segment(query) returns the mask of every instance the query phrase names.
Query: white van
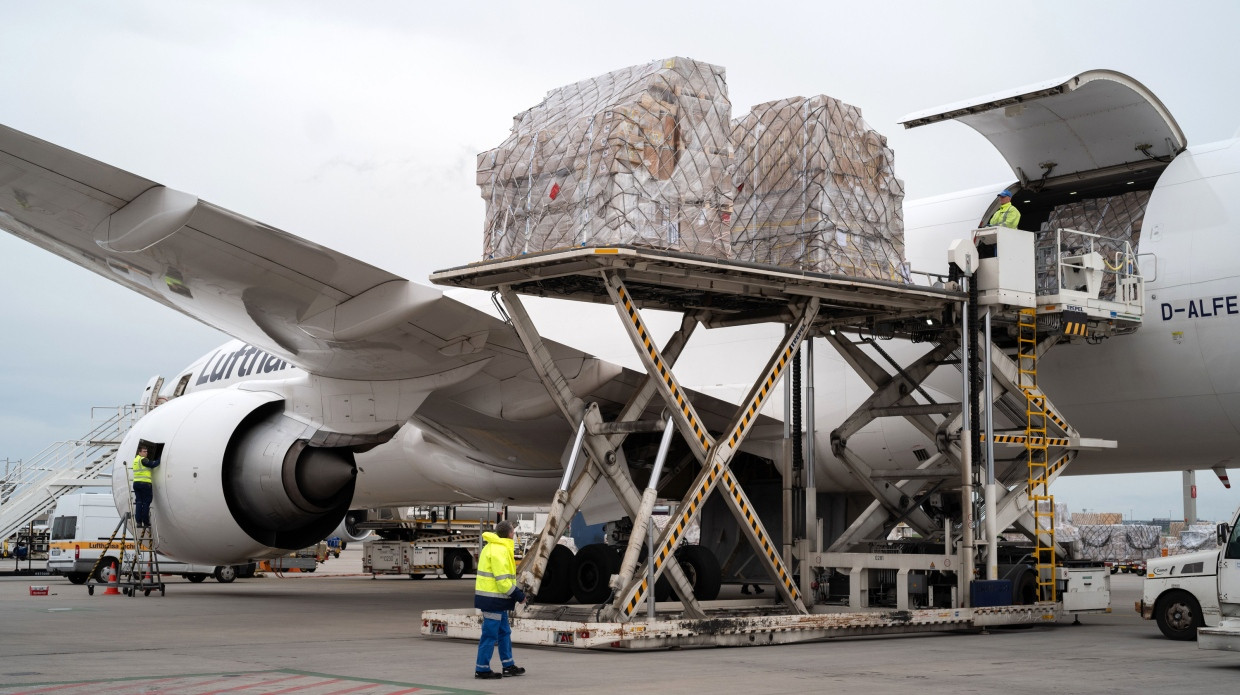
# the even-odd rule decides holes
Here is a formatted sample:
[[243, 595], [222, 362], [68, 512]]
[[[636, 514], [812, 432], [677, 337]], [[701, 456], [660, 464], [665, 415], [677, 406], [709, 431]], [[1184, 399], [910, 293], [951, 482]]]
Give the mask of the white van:
[[[51, 573], [65, 575], [73, 584], [84, 584], [120, 521], [111, 493], [83, 492], [64, 496], [58, 501], [52, 516], [47, 569]], [[193, 582], [201, 582], [211, 575], [223, 583], [231, 582], [238, 577], [253, 576], [254, 565], [217, 567], [184, 563], [159, 555], [158, 560], [161, 575], [180, 575]], [[109, 566], [120, 573], [122, 557], [119, 539], [107, 551], [95, 581], [102, 581], [108, 576]], [[127, 536], [124, 559], [132, 559], [133, 547], [133, 536], [131, 531]]]

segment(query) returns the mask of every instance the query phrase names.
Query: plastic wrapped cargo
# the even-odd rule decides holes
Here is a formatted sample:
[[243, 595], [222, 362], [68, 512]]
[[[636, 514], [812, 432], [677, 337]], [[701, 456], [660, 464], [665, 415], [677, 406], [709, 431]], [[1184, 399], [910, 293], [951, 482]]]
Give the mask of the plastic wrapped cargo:
[[679, 57], [622, 69], [550, 91], [542, 103], [516, 116], [510, 137], [498, 147], [478, 156], [477, 180], [487, 207], [484, 240], [484, 258], [497, 258], [565, 247], [631, 244], [731, 259], [730, 106], [723, 67]]
[[809, 98], [795, 97], [758, 105], [732, 125], [732, 141], [735, 154], [733, 246], [737, 259], [818, 272], [897, 281], [908, 280], [904, 257], [902, 205], [904, 184], [894, 176], [894, 155], [883, 136], [868, 127], [857, 108], [824, 95]]
[[1177, 531], [1173, 529], [1172, 535], [1164, 540], [1164, 546], [1167, 555], [1176, 555], [1214, 549], [1217, 545], [1217, 536], [1216, 527], [1212, 524], [1196, 524], [1189, 526], [1180, 523], [1181, 528]]
[[1097, 561], [1149, 559], [1160, 555], [1161, 528], [1157, 526], [1136, 524], [1080, 524], [1078, 527], [1082, 543], [1082, 559]]
[[[1143, 219], [1150, 195], [1150, 191], [1133, 191], [1117, 196], [1087, 199], [1055, 207], [1046, 221], [1042, 225], [1036, 241], [1037, 292], [1040, 296], [1057, 292], [1055, 280], [1058, 258], [1064, 255], [1075, 255], [1084, 251], [1082, 237], [1069, 235], [1063, 242], [1065, 248], [1056, 249], [1056, 229], [1070, 229], [1100, 235], [1103, 239], [1096, 240], [1094, 250], [1098, 251], [1112, 272], [1120, 267], [1120, 260], [1116, 255], [1125, 252], [1125, 241], [1133, 253], [1137, 252]], [[1103, 275], [1100, 299], [1115, 299], [1115, 274], [1109, 272]]]

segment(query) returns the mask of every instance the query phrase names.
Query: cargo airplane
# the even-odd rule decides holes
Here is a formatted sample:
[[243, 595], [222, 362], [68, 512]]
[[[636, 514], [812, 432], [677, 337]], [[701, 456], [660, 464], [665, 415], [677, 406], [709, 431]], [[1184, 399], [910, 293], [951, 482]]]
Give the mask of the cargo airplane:
[[[125, 438], [117, 457], [121, 466], [134, 455], [139, 439], [158, 445], [164, 463], [156, 472], [155, 525], [159, 549], [180, 560], [224, 564], [280, 554], [326, 537], [352, 508], [474, 502], [546, 503], [559, 480], [571, 432], [536, 377], [511, 325], [468, 303], [183, 193], [0, 125], [0, 228], [235, 337], [164, 383], [151, 382], [145, 398], [152, 407]], [[1140, 189], [1151, 192], [1139, 243], [1148, 317], [1140, 330], [1095, 344], [1074, 341], [1050, 352], [1040, 378], [1081, 432], [1120, 440], [1120, 449], [1084, 454], [1072, 471], [1089, 474], [1226, 467], [1240, 446], [1240, 355], [1231, 339], [1240, 334], [1240, 284], [1233, 255], [1240, 202], [1240, 147], [1235, 140], [1191, 148], [1162, 104], [1138, 82], [1116, 72], [1094, 71], [909, 117], [909, 127], [953, 118], [972, 126], [996, 145], [1012, 166], [1023, 228], [1033, 230], [1059, 203]], [[988, 218], [998, 186], [908, 203], [906, 208], [908, 255], [915, 269], [944, 271], [946, 247]], [[862, 488], [831, 454], [829, 434], [871, 392], [826, 350], [819, 350], [815, 455], [820, 489], [849, 494]], [[565, 343], [549, 346], [573, 393], [613, 412], [625, 403], [644, 376]], [[916, 468], [921, 441], [910, 426], [869, 427], [860, 448], [894, 467]], [[735, 405], [700, 393], [694, 401], [711, 431], [722, 430]], [[704, 332], [703, 340], [745, 345], [736, 328]], [[117, 506], [129, 505], [124, 475], [115, 475]]]

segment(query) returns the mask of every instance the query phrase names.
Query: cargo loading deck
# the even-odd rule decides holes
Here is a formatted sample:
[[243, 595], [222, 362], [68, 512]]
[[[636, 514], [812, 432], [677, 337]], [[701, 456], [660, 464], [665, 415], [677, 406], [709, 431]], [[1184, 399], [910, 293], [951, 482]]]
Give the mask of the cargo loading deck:
[[[535, 592], [550, 575], [547, 567], [558, 540], [593, 487], [605, 481], [632, 521], [621, 563], [598, 568], [611, 589], [596, 606], [532, 605], [518, 609], [512, 625], [515, 642], [562, 646], [626, 648], [787, 643], [835, 636], [985, 628], [990, 625], [1051, 622], [1076, 612], [1109, 610], [1106, 574], [1057, 566], [1046, 488], [1081, 450], [1115, 443], [1081, 438], [1032, 382], [1038, 345], [1035, 310], [1004, 305], [995, 313], [1020, 339], [1015, 361], [1000, 349], [990, 350], [987, 371], [1000, 390], [989, 402], [1030, 423], [1020, 432], [991, 433], [990, 442], [1026, 447], [1030, 465], [1001, 470], [987, 493], [988, 525], [974, 536], [974, 464], [985, 435], [969, 427], [968, 407], [916, 400], [922, 381], [939, 366], [955, 365], [964, 372], [963, 393], [970, 394], [968, 337], [980, 334], [966, 278], [943, 279], [934, 287], [815, 273], [629, 246], [550, 251], [444, 270], [430, 277], [437, 284], [497, 292], [538, 374], [578, 437], [542, 535], [518, 568], [519, 582]], [[818, 537], [813, 465], [795, 487], [806, 499], [799, 521], [785, 496], [783, 540], [798, 520], [805, 531], [797, 541], [780, 543], [764, 526], [757, 510], [729, 466], [785, 372], [810, 337], [820, 337], [836, 348], [875, 392], [832, 436], [834, 453], [870, 491], [875, 500], [825, 552]], [[616, 420], [605, 423], [597, 409], [573, 396], [521, 302], [521, 294], [613, 305], [647, 372], [647, 381]], [[761, 323], [783, 324], [787, 331], [740, 404], [730, 427], [721, 433], [707, 433], [672, 368], [697, 325], [713, 328]], [[695, 596], [695, 581], [677, 559], [685, 529], [699, 518], [704, 503], [717, 489], [777, 592], [773, 602], [715, 602]], [[926, 436], [936, 451], [917, 471], [880, 471], [847, 448], [847, 437], [879, 417], [904, 417]], [[1025, 531], [1036, 548], [1029, 605], [987, 597], [987, 586], [973, 583], [974, 552], [986, 555], [988, 575], [995, 575], [997, 534], [1011, 526]], [[702, 468], [660, 534], [650, 520], [667, 440], [675, 431], [688, 443]], [[661, 431], [666, 439], [643, 491], [615, 455], [627, 433]], [[844, 336], [851, 333], [931, 344], [930, 351], [892, 374]], [[937, 537], [938, 550], [869, 555], [867, 539], [903, 520], [927, 540]], [[481, 622], [473, 610], [424, 612], [422, 634], [467, 638], [478, 636]], [[640, 314], [646, 308], [683, 313], [681, 329], [662, 347], [655, 345]], [[934, 521], [919, 507], [932, 493], [959, 487], [965, 516]], [[847, 576], [851, 587], [845, 602], [826, 606], [828, 576]], [[657, 393], [664, 400], [667, 422], [638, 421]], [[870, 589], [886, 582], [896, 591], [893, 605], [873, 605]], [[655, 600], [662, 575], [680, 602]], [[786, 481], [793, 477], [789, 460], [779, 464]], [[579, 474], [574, 463], [583, 450], [588, 460]], [[643, 545], [655, 548], [653, 562], [646, 563]], [[1064, 334], [1042, 341], [1042, 351]]]

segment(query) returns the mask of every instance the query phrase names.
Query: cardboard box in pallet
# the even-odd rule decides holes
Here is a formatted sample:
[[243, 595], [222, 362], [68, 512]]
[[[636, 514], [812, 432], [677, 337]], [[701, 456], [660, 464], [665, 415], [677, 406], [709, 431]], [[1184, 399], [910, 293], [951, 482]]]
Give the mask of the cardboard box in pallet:
[[903, 257], [902, 183], [893, 175], [893, 155], [881, 135], [868, 128], [857, 109], [825, 95], [808, 98], [797, 97], [755, 106], [747, 116], [733, 122], [732, 141], [736, 159], [733, 180], [736, 187], [733, 248], [738, 258], [814, 271], [889, 280], [908, 279]]
[[[1055, 249], [1057, 229], [1069, 229], [1102, 235], [1103, 239], [1095, 240], [1094, 246], [1111, 268], [1120, 267], [1122, 258], [1118, 256], [1125, 250], [1125, 241], [1133, 254], [1137, 253], [1144, 214], [1150, 195], [1150, 191], [1132, 191], [1120, 195], [1083, 200], [1055, 207], [1039, 232], [1035, 245], [1037, 276], [1037, 292], [1041, 295], [1057, 293], [1056, 275], [1059, 258], [1078, 254], [1084, 250], [1086, 239], [1078, 235], [1063, 235], [1063, 248]], [[1100, 294], [1101, 299], [1115, 299], [1115, 272], [1104, 273]]]
[[488, 206], [484, 250], [486, 258], [502, 257], [566, 246], [624, 244], [640, 244], [730, 258], [730, 107], [722, 68], [679, 57], [624, 69], [551, 91], [541, 104], [515, 117], [512, 135], [501, 146], [478, 157], [478, 182]]

